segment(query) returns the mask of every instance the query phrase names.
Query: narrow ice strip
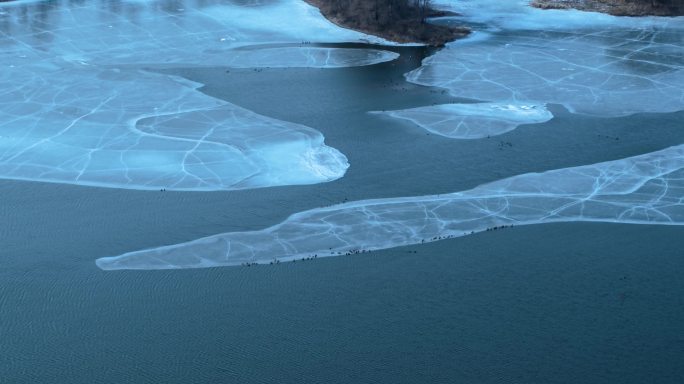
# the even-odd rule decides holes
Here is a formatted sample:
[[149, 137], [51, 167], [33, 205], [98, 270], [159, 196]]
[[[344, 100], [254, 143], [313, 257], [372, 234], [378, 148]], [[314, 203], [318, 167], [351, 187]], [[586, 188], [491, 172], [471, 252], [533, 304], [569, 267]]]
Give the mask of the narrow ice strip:
[[343, 255], [453, 238], [500, 227], [557, 222], [592, 221], [601, 222], [684, 225], [684, 144], [644, 155], [597, 164], [522, 175], [483, 185], [468, 191], [443, 195], [358, 201], [294, 214], [281, 224], [259, 231], [225, 233], [185, 243], [129, 253], [120, 256], [100, 258], [95, 263], [104, 270], [125, 269], [160, 269], [213, 267]]
[[443, 136], [456, 139], [476, 139], [504, 134], [524, 124], [533, 124], [547, 122], [554, 117], [543, 105], [486, 103], [478, 103], [476, 104], [446, 104], [394, 111], [378, 112], [373, 113], [382, 114], [394, 118], [407, 120], [430, 132]]
[[[43, 67], [46, 77], [35, 77], [33, 67], [0, 74], [0, 85], [5, 91], [0, 94], [0, 178], [53, 182], [132, 189], [205, 190], [226, 190], [298, 184], [310, 184], [334, 180], [343, 176], [348, 166], [347, 158], [338, 151], [325, 145], [323, 136], [317, 131], [305, 126], [269, 118], [203, 94], [195, 90], [201, 85], [180, 78], [132, 70], [85, 68], [74, 66], [50, 71]], [[21, 82], [20, 88], [8, 85]]]
[[230, 51], [224, 65], [236, 68], [265, 67], [277, 68], [294, 67], [327, 68], [355, 67], [372, 65], [397, 59], [399, 54], [383, 50], [369, 49], [330, 48], [316, 47], [285, 47], [283, 48], [268, 48], [244, 50], [234, 50]]

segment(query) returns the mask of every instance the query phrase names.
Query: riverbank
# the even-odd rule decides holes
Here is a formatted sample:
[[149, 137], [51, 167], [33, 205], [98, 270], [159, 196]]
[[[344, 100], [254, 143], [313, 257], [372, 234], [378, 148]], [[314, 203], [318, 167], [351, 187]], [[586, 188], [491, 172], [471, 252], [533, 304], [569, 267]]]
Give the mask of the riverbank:
[[576, 9], [584, 11], [600, 12], [618, 16], [680, 16], [684, 15], [684, 3], [675, 4], [672, 0], [669, 5], [657, 1], [625, 2], [625, 0], [535, 0], [531, 2], [531, 6], [543, 9]]
[[413, 12], [404, 13], [398, 12], [393, 13], [389, 16], [372, 8], [376, 5], [370, 2], [361, 2], [344, 7], [333, 0], [303, 0], [319, 9], [324, 17], [338, 26], [381, 37], [399, 43], [419, 43], [431, 46], [440, 47], [451, 41], [467, 36], [471, 30], [465, 27], [451, 27], [431, 24], [424, 21], [428, 18], [455, 15], [449, 12], [432, 9], [421, 10], [417, 9]]

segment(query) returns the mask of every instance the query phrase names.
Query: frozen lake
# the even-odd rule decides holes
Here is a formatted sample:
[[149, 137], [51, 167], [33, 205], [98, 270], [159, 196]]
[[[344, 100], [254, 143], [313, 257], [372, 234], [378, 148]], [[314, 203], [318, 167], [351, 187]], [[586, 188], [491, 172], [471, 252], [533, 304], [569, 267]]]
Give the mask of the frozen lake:
[[471, 24], [476, 33], [441, 50], [397, 45], [331, 25], [313, 8], [299, 1], [146, 1], [36, 2], [0, 5], [0, 197], [0, 262], [0, 374], [11, 382], [303, 382], [412, 382], [677, 383], [683, 379], [682, 230], [684, 184], [684, 21], [680, 18], [615, 19], [604, 15], [532, 10], [517, 2], [438, 1], [437, 5], [464, 13], [460, 18], [438, 20]]

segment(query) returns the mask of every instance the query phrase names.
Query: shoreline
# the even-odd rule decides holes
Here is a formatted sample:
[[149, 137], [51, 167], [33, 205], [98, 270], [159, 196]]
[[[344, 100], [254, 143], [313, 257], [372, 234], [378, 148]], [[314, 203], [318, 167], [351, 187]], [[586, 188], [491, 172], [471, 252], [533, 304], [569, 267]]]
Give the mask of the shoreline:
[[541, 9], [574, 9], [582, 11], [606, 13], [615, 16], [629, 16], [633, 17], [646, 16], [680, 16], [684, 15], [684, 5], [674, 6], [669, 6], [662, 4], [656, 4], [650, 1], [646, 1], [641, 3], [625, 3], [624, 0], [534, 0], [530, 2], [530, 6]]
[[[339, 27], [379, 37], [397, 43], [416, 43], [434, 47], [442, 47], [447, 43], [465, 37], [472, 32], [468, 27], [450, 27], [423, 22], [419, 17], [398, 19], [387, 25], [383, 25], [372, 23], [365, 23], [361, 21], [350, 12], [344, 14], [333, 11], [333, 3], [329, 0], [302, 0], [310, 5], [317, 8], [326, 19]], [[424, 18], [432, 18], [458, 15], [456, 13], [433, 9], [429, 9]]]

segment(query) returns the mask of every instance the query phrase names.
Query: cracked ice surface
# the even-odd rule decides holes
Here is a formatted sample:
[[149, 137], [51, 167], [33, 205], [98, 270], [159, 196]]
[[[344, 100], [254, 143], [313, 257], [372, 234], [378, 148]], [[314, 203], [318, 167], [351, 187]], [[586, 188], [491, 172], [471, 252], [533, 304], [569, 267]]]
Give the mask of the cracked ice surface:
[[[447, 48], [424, 60], [422, 67], [406, 75], [408, 80], [419, 84], [445, 87], [455, 96], [499, 103], [531, 102], [536, 104], [553, 103], [562, 104], [573, 112], [606, 117], [623, 116], [643, 112], [672, 112], [684, 109], [684, 18], [621, 18], [600, 14], [575, 11], [555, 11], [534, 9], [526, 5], [527, 1], [470, 0], [454, 1], [440, 0], [438, 4], [464, 14], [464, 21], [473, 23], [476, 32], [466, 39], [449, 44]], [[488, 25], [485, 30], [479, 23]]]
[[[0, 4], [0, 178], [6, 178], [139, 189], [214, 190], [317, 183], [337, 179], [344, 174], [348, 166], [345, 156], [324, 144], [324, 136], [311, 128], [265, 117], [196, 91], [200, 84], [141, 70], [151, 67], [214, 65], [228, 66], [331, 67], [367, 65], [397, 58], [395, 53], [378, 50], [323, 48], [308, 45], [292, 46], [313, 37], [322, 42], [358, 41], [369, 38], [361, 33], [342, 29], [325, 20], [318, 11], [301, 1], [149, 1], [17, 2]], [[291, 46], [274, 47], [272, 43], [287, 43]]]
[[195, 90], [199, 85], [180, 78], [132, 70], [104, 69], [97, 71], [76, 67], [45, 72], [46, 78], [36, 78], [32, 71], [12, 71], [10, 80], [3, 76], [0, 81], [21, 81], [23, 86], [0, 93], [0, 175], [9, 178], [143, 189], [208, 190], [262, 187], [277, 184], [305, 184], [333, 180], [343, 175], [348, 165], [345, 157], [336, 150], [323, 144], [323, 136], [317, 131], [300, 125], [268, 118], [204, 95]]
[[103, 269], [150, 269], [193, 268], [235, 265], [248, 262], [265, 262], [315, 256], [322, 257], [353, 253], [363, 250], [376, 250], [461, 236], [495, 227], [556, 222], [586, 221], [680, 225], [684, 223], [684, 144], [656, 152], [620, 160], [511, 177], [463, 192], [443, 195], [371, 200], [366, 200], [306, 211], [293, 215], [281, 224], [259, 231], [225, 233], [186, 243], [129, 253], [116, 257], [99, 258], [96, 264]]
[[543, 105], [483, 103], [475, 104], [447, 104], [384, 112], [373, 112], [396, 118], [408, 120], [428, 131], [436, 134], [455, 139], [475, 139], [503, 134], [516, 128], [520, 125], [546, 122], [554, 117]]

